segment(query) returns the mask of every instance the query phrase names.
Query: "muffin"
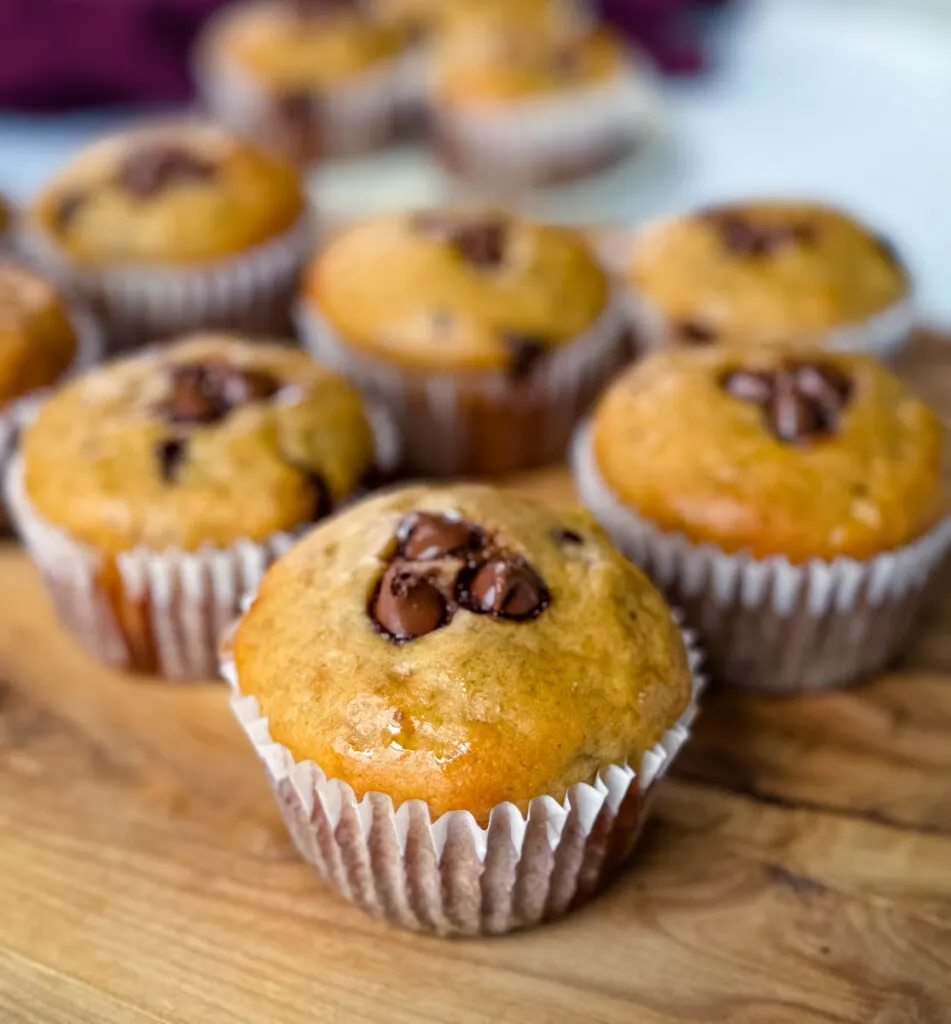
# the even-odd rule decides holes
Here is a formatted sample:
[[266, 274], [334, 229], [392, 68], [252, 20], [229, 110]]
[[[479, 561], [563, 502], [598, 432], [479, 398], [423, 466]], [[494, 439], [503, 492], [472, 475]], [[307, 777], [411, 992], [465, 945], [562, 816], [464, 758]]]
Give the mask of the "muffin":
[[307, 163], [321, 157], [341, 157], [369, 151], [391, 140], [398, 131], [403, 108], [422, 96], [421, 66], [404, 27], [371, 16], [358, 5], [329, 0], [262, 0], [228, 7], [209, 22], [197, 50], [196, 77], [206, 103], [219, 119], [296, 161]]
[[242, 595], [254, 590], [267, 564], [307, 528], [359, 491], [375, 464], [374, 436], [360, 398], [346, 382], [291, 347], [205, 334], [133, 356], [83, 375], [54, 395], [24, 432], [20, 455], [8, 473], [8, 497], [15, 524], [48, 584], [61, 619], [93, 653], [117, 667], [179, 679], [204, 679], [216, 675], [215, 647], [220, 630], [236, 616]]
[[913, 322], [910, 281], [907, 270], [891, 244], [840, 210], [801, 201], [759, 201], [713, 207], [653, 223], [634, 233], [619, 268], [631, 293], [632, 309], [641, 339], [649, 347], [671, 341], [698, 347], [722, 341], [743, 346], [777, 341], [810, 341], [827, 348], [864, 350], [884, 356], [907, 340]]
[[581, 236], [568, 229], [529, 222], [504, 213], [479, 210], [433, 210], [392, 214], [363, 221], [339, 233], [315, 259], [305, 277], [299, 311], [299, 330], [318, 358], [349, 376], [358, 386], [388, 407], [401, 426], [409, 470], [429, 475], [500, 473], [552, 461], [562, 456], [574, 423], [626, 356], [623, 310], [612, 294], [606, 274]]
[[[97, 327], [87, 314], [67, 305], [54, 286], [38, 274], [8, 259], [0, 258], [0, 476], [4, 472], [13, 454], [18, 432], [34, 413], [41, 395], [46, 389], [60, 381], [68, 371], [94, 360], [99, 354], [101, 341]], [[0, 527], [6, 527], [6, 517], [0, 505]]]
[[654, 354], [622, 375], [601, 399], [575, 447], [574, 467], [580, 494], [624, 551], [650, 574], [699, 631], [714, 674], [729, 683], [776, 692], [819, 690], [845, 684], [881, 669], [899, 652], [927, 584], [951, 541], [951, 521], [946, 516], [940, 474], [943, 439], [940, 420], [882, 365], [865, 355], [821, 352], [809, 347], [777, 346], [754, 350], [722, 347], [670, 350]]
[[297, 848], [345, 897], [398, 925], [445, 934], [498, 933], [559, 915], [591, 895], [629, 853], [644, 817], [648, 798], [684, 739], [695, 709], [688, 650], [669, 610], [651, 584], [611, 546], [590, 515], [578, 508], [558, 512], [486, 486], [403, 488], [361, 503], [317, 528], [272, 568], [224, 651], [223, 671], [235, 688], [234, 707], [264, 763]]
[[551, 13], [557, 6], [553, 4], [544, 19], [535, 6], [514, 9], [507, 18], [460, 18], [437, 39], [429, 85], [429, 101], [437, 154], [451, 172], [482, 185], [502, 188], [560, 183], [612, 165], [630, 152], [653, 129], [658, 113], [657, 94], [643, 61], [635, 58], [620, 37], [607, 28]]
[[28, 212], [26, 242], [32, 258], [102, 310], [114, 347], [125, 348], [186, 330], [231, 327], [260, 334], [285, 328], [297, 276], [312, 244], [312, 229], [302, 185], [297, 172], [222, 129], [200, 124], [156, 125], [115, 135], [91, 146], [74, 159], [42, 190]]

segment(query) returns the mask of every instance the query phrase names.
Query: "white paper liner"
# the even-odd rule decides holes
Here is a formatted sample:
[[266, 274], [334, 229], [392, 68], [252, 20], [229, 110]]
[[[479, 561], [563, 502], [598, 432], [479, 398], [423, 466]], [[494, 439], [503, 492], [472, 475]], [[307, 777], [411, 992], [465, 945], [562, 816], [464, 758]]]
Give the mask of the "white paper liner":
[[[824, 330], [786, 334], [783, 340], [809, 342], [831, 350], [863, 352], [881, 359], [891, 358], [910, 341], [917, 317], [917, 309], [910, 285], [907, 294], [893, 304], [862, 320], [838, 324]], [[626, 276], [626, 270], [637, 231], [606, 230], [590, 232], [592, 239], [604, 264], [625, 290], [628, 314], [641, 351], [654, 351], [678, 336], [675, 327], [656, 304], [633, 288]]]
[[915, 542], [865, 561], [843, 557], [794, 565], [781, 555], [758, 560], [747, 554], [728, 554], [709, 544], [695, 545], [681, 534], [664, 532], [623, 505], [610, 490], [596, 467], [589, 423], [579, 427], [572, 449], [572, 467], [578, 493], [625, 555], [638, 564], [686, 615], [688, 625], [696, 630], [708, 657], [712, 677], [726, 683], [777, 694], [793, 694], [841, 687], [882, 669], [900, 652], [930, 582], [951, 546], [951, 516]]
[[569, 344], [555, 347], [539, 360], [525, 380], [515, 380], [504, 370], [469, 372], [423, 372], [401, 368], [393, 362], [362, 353], [342, 340], [310, 300], [299, 301], [295, 313], [299, 335], [317, 360], [348, 377], [362, 391], [390, 411], [402, 435], [407, 466], [412, 471], [439, 477], [465, 474], [504, 473], [553, 461], [564, 455], [573, 427], [606, 383], [628, 360], [627, 326], [622, 299], [613, 295], [599, 319], [587, 332]]
[[431, 96], [430, 103], [435, 136], [444, 161], [455, 172], [479, 182], [516, 185], [557, 183], [600, 169], [620, 159], [642, 141], [658, 133], [662, 120], [662, 104], [654, 77], [643, 61], [624, 67], [609, 81], [554, 96], [509, 103], [504, 109], [469, 109], [439, 102], [438, 95]]
[[[255, 592], [268, 566], [285, 552], [315, 524], [303, 524], [299, 530], [275, 532], [262, 541], [240, 540], [228, 548], [203, 547], [191, 553], [177, 549], [155, 551], [139, 547], [112, 557], [82, 543], [39, 516], [24, 491], [22, 458], [15, 457], [8, 466], [3, 485], [11, 519], [32, 560], [41, 572], [60, 620], [92, 654], [116, 668], [153, 674], [178, 682], [204, 681], [217, 678], [217, 647], [222, 631], [234, 621], [246, 596]], [[385, 471], [393, 470], [400, 455], [396, 431], [385, 411], [368, 408], [367, 415], [375, 435], [375, 464]]]
[[28, 259], [68, 291], [79, 295], [102, 315], [111, 350], [120, 351], [138, 347], [149, 342], [199, 329], [233, 329], [252, 334], [279, 334], [285, 331], [300, 272], [316, 242], [315, 219], [309, 210], [292, 227], [280, 235], [248, 251], [225, 260], [195, 266], [169, 267], [127, 267], [88, 269], [75, 266], [49, 237], [35, 227], [22, 233], [22, 247]]
[[302, 126], [304, 139], [294, 139], [295, 130], [289, 132], [279, 98], [238, 63], [213, 52], [212, 40], [222, 24], [253, 4], [230, 5], [210, 22], [194, 60], [194, 76], [204, 103], [220, 122], [270, 148], [289, 149], [288, 155], [307, 162], [325, 157], [345, 157], [370, 152], [394, 140], [412, 112], [423, 108], [426, 59], [419, 47], [411, 47], [392, 60], [380, 62], [357, 77], [314, 91], [311, 124]]
[[221, 672], [233, 688], [232, 707], [266, 770], [288, 830], [301, 856], [340, 894], [372, 915], [401, 927], [448, 936], [501, 934], [557, 917], [590, 898], [629, 857], [646, 817], [654, 786], [665, 774], [690, 733], [704, 681], [699, 671], [700, 655], [689, 632], [684, 633], [692, 676], [692, 694], [687, 710], [638, 765], [615, 764], [602, 768], [594, 782], [572, 786], [561, 803], [546, 795], [531, 800], [526, 815], [509, 801], [494, 806], [485, 828], [467, 811], [448, 811], [434, 820], [425, 801], [412, 799], [395, 808], [390, 797], [374, 791], [360, 799], [346, 782], [328, 778], [313, 761], [297, 762], [287, 747], [273, 740], [257, 699], [241, 694], [236, 668], [224, 643]]
[[[15, 453], [17, 440], [21, 431], [31, 422], [50, 389], [41, 388], [0, 407], [0, 479], [1, 481]], [[102, 357], [104, 349], [103, 333], [98, 323], [88, 311], [73, 302], [67, 312], [77, 340], [76, 358], [56, 384], [62, 383], [74, 374], [95, 365]], [[0, 500], [0, 532], [10, 526], [4, 504]]]

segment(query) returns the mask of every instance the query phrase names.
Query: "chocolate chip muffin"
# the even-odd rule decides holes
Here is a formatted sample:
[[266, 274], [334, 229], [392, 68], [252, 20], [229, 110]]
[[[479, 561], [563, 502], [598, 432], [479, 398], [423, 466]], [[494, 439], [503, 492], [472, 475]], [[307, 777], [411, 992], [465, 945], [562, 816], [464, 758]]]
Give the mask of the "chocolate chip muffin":
[[199, 336], [117, 362], [75, 380], [49, 401], [23, 436], [21, 457], [10, 476], [11, 509], [32, 556], [47, 577], [62, 620], [98, 655], [121, 667], [179, 678], [208, 678], [214, 674], [214, 646], [219, 630], [236, 612], [241, 596], [255, 585], [267, 563], [290, 544], [296, 534], [327, 515], [358, 491], [374, 466], [374, 438], [360, 398], [345, 382], [297, 349], [221, 336]]
[[573, 425], [604, 382], [626, 358], [623, 312], [613, 297], [606, 274], [581, 236], [568, 229], [530, 222], [495, 210], [428, 210], [387, 215], [363, 221], [340, 233], [315, 259], [305, 278], [299, 320], [302, 333], [319, 359], [340, 370], [389, 407], [402, 426], [409, 469], [426, 474], [500, 473], [553, 460], [561, 456]]
[[864, 355], [820, 352], [808, 347], [776, 346], [757, 350], [723, 347], [657, 353], [623, 375], [601, 399], [576, 448], [575, 468], [581, 493], [624, 550], [656, 578], [700, 630], [717, 673], [729, 682], [777, 690], [815, 689], [845, 683], [882, 667], [899, 651], [925, 582], [939, 563], [951, 539], [940, 475], [943, 434], [939, 419], [881, 364]]
[[337, 0], [262, 0], [231, 6], [210, 21], [198, 48], [197, 77], [206, 102], [221, 120], [292, 159], [306, 163], [321, 157], [344, 156], [371, 150], [391, 140], [398, 130], [402, 105], [422, 94], [421, 68], [409, 48], [411, 37], [403, 25], [373, 17], [362, 6]]
[[646, 70], [634, 58], [622, 39], [607, 28], [564, 16], [563, 5], [516, 7], [504, 16], [492, 18], [463, 17], [437, 37], [429, 94], [437, 153], [451, 172], [483, 184], [511, 186], [552, 184], [572, 179], [616, 163], [650, 134], [658, 115], [657, 95]]
[[312, 244], [303, 185], [295, 171], [224, 130], [199, 123], [152, 126], [112, 136], [89, 147], [72, 161], [42, 190], [29, 211], [26, 242], [33, 257], [102, 309], [117, 347], [127, 347], [187, 329], [225, 326], [258, 332], [284, 328], [298, 269]]
[[643, 341], [654, 345], [667, 342], [701, 346], [722, 342], [753, 345], [780, 340], [808, 339], [829, 348], [865, 349], [881, 356], [903, 343], [911, 327], [910, 281], [903, 263], [890, 243], [843, 212], [829, 207], [792, 200], [747, 202], [707, 208], [649, 225], [634, 234], [623, 260], [622, 273], [630, 286], [634, 311]]
[[[574, 508], [558, 512], [488, 487], [404, 488], [367, 501], [318, 528], [270, 570], [226, 653], [226, 672], [241, 695], [235, 705], [261, 752], [281, 750], [267, 758], [289, 824], [304, 856], [321, 868], [329, 855], [343, 864], [373, 863], [367, 885], [346, 895], [399, 924], [440, 931], [502, 931], [560, 912], [590, 889], [615, 859], [600, 860], [606, 848], [621, 856], [636, 832], [656, 763], [681, 743], [693, 687], [684, 642], [667, 606], [645, 577], [615, 551], [589, 514]], [[347, 826], [360, 801], [372, 810], [373, 834]], [[521, 907], [513, 896], [512, 874], [528, 877], [541, 872]], [[524, 830], [529, 810], [539, 837], [560, 834], [569, 846], [538, 844]], [[429, 894], [415, 905], [404, 890], [387, 891], [394, 877]], [[365, 846], [379, 834], [391, 836], [368, 862]], [[609, 797], [594, 787], [598, 777], [608, 783]], [[479, 852], [467, 862], [470, 842]], [[442, 848], [441, 861], [426, 851]]]

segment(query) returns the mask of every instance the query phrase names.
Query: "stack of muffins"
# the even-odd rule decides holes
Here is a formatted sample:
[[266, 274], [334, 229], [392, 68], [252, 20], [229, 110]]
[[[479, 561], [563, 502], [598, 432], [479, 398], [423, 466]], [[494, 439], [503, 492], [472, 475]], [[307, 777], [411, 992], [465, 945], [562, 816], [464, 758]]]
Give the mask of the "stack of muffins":
[[[942, 430], [938, 418], [877, 359], [906, 341], [912, 321], [910, 275], [890, 245], [843, 212], [802, 202], [739, 203], [689, 212], [604, 241], [484, 205], [405, 211], [349, 224], [317, 244], [301, 178], [292, 165], [223, 128], [188, 122], [140, 129], [97, 143], [61, 171], [20, 218], [17, 247], [28, 264], [0, 263], [0, 454], [7, 508], [64, 624], [94, 654], [115, 668], [186, 682], [226, 676], [237, 715], [260, 757], [299, 852], [347, 898], [399, 925], [440, 934], [496, 934], [558, 916], [590, 897], [630, 855], [658, 783], [688, 736], [702, 686], [701, 651], [716, 683], [787, 695], [840, 687], [879, 670], [898, 654], [926, 589], [951, 541], [941, 484]], [[227, 61], [267, 94], [258, 128], [288, 131], [297, 157], [376, 144], [413, 112], [413, 41], [485, 55], [486, 66], [451, 59], [432, 78], [445, 93], [436, 134], [455, 162], [489, 161], [496, 170], [545, 176], [578, 169], [547, 119], [518, 159], [503, 141], [550, 83], [549, 49], [572, 39], [566, 75], [598, 91], [614, 89], [623, 58], [602, 31], [554, 0], [482, 1], [465, 17], [438, 3], [377, 2], [368, 14], [324, 3], [241, 8], [209, 28], [208, 61]], [[569, 451], [583, 507], [550, 508], [461, 477], [503, 475], [562, 460]], [[492, 48], [493, 31], [514, 21], [524, 28], [524, 49], [505, 57]], [[303, 347], [262, 338], [295, 322]], [[400, 474], [428, 481], [374, 491]], [[104, 340], [119, 357], [95, 368]]]

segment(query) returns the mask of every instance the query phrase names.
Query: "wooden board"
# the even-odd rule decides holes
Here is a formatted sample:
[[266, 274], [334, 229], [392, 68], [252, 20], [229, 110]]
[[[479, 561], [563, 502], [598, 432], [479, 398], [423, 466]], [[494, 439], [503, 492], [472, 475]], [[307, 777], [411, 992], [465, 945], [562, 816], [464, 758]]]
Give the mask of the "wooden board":
[[[563, 922], [499, 940], [447, 942], [388, 930], [325, 890], [292, 851], [262, 773], [228, 709], [225, 689], [211, 685], [187, 689], [123, 678], [94, 664], [56, 627], [34, 573], [14, 545], [0, 547], [0, 1020], [5, 1024], [312, 1024], [316, 1022], [472, 1023], [481, 1022], [666, 1022], [939, 1024], [951, 1018], [951, 592], [941, 587], [901, 665], [886, 677], [854, 691], [791, 702], [714, 693], [692, 741], [664, 788], [635, 866], [597, 901]], [[921, 338], [902, 367], [932, 401], [951, 414], [951, 347], [936, 338]], [[533, 475], [518, 485], [557, 498], [571, 495], [564, 470]]]

